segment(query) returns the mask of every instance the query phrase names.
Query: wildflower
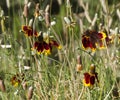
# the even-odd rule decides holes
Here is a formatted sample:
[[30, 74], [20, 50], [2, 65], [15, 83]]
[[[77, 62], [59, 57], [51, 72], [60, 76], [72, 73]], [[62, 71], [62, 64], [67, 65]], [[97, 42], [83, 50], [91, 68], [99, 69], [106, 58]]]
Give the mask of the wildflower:
[[38, 54], [40, 54], [45, 53], [43, 54], [47, 55], [51, 54], [51, 51], [53, 47], [57, 47], [59, 49], [62, 47], [54, 40], [50, 40], [49, 43], [48, 43], [44, 41], [39, 41], [35, 42], [33, 47], [32, 50], [36, 50]]
[[103, 41], [106, 37], [106, 34], [104, 32], [100, 32], [89, 30], [88, 30], [85, 32], [84, 33], [82, 36], [82, 46], [86, 49], [90, 48], [92, 51], [95, 51], [97, 47], [102, 48], [104, 48]]
[[39, 35], [37, 31], [36, 30], [32, 30], [34, 29], [30, 26], [23, 25], [22, 28], [23, 33], [24, 32], [26, 36], [33, 36], [38, 37]]
[[33, 46], [32, 50], [36, 49], [38, 54], [46, 53], [44, 54], [47, 54], [45, 55], [50, 54], [50, 47], [48, 43], [47, 45], [47, 43], [43, 41], [44, 42], [35, 42], [34, 44], [34, 48]]
[[24, 78], [24, 74], [17, 74], [13, 76], [10, 81], [11, 81], [12, 85], [15, 87], [19, 86], [21, 82]]
[[99, 81], [97, 75], [99, 73], [95, 72], [95, 66], [93, 65], [91, 65], [90, 70], [90, 72], [88, 72], [84, 73], [83, 85], [84, 84], [86, 86], [93, 86], [95, 83], [95, 79], [96, 79], [98, 83]]

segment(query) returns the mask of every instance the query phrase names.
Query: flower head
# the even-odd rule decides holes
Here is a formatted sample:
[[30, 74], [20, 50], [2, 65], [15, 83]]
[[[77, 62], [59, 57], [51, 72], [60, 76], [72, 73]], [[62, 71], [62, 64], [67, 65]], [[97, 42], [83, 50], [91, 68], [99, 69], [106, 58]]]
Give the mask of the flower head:
[[23, 25], [22, 28], [23, 33], [24, 32], [26, 36], [33, 36], [38, 37], [39, 35], [37, 31], [36, 30], [32, 30], [34, 29], [30, 26]]
[[24, 74], [17, 74], [13, 76], [10, 81], [11, 81], [12, 85], [15, 87], [19, 86], [22, 81], [24, 78]]
[[104, 32], [100, 32], [89, 30], [88, 30], [85, 32], [84, 33], [82, 36], [82, 44], [85, 49], [88, 49], [89, 48], [93, 51], [95, 51], [97, 47], [102, 48], [104, 47], [103, 42], [103, 40], [106, 38], [106, 34]]
[[51, 53], [53, 47], [57, 47], [59, 49], [62, 47], [54, 40], [50, 40], [48, 43], [44, 41], [39, 41], [35, 42], [33, 47], [32, 50], [36, 49], [34, 50], [36, 50], [38, 54], [40, 54], [44, 53], [46, 55], [52, 54]]
[[95, 80], [97, 80], [97, 82], [99, 82], [97, 74], [99, 74], [95, 72], [95, 66], [93, 65], [91, 65], [90, 70], [90, 72], [88, 72], [84, 73], [83, 85], [84, 84], [86, 86], [93, 86], [95, 84]]

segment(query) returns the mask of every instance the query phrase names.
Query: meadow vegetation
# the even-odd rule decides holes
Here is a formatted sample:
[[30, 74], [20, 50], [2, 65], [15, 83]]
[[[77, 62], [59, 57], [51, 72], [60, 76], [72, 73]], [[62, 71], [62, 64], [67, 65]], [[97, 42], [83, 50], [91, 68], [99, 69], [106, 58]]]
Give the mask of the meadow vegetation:
[[120, 4], [119, 0], [5, 0], [0, 3], [0, 69], [0, 100], [65, 100], [120, 100], [120, 25]]

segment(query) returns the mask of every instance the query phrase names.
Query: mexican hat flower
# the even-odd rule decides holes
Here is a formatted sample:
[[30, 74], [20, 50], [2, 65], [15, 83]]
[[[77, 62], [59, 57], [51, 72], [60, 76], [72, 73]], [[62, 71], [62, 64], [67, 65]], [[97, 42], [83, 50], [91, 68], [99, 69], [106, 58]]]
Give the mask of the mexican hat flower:
[[82, 36], [82, 45], [84, 49], [88, 49], [89, 48], [93, 51], [95, 51], [97, 47], [100, 48], [104, 48], [104, 44], [103, 41], [106, 37], [106, 34], [103, 32], [99, 32], [92, 30], [88, 30], [85, 32], [84, 33]]
[[11, 81], [11, 84], [15, 87], [19, 86], [22, 81], [24, 78], [24, 74], [17, 74], [13, 76], [10, 81]]
[[99, 82], [97, 74], [98, 75], [97, 71], [96, 73], [95, 70], [95, 66], [93, 65], [91, 65], [90, 70], [90, 72], [88, 72], [84, 73], [84, 77], [83, 82], [84, 86], [93, 86], [93, 84], [94, 86], [96, 79], [99, 84]]
[[30, 36], [28, 37], [33, 36], [38, 37], [39, 36], [38, 32], [31, 27], [32, 26], [23, 25], [22, 28], [22, 30], [26, 36]]
[[51, 54], [52, 48], [55, 47], [59, 49], [62, 47], [54, 40], [50, 40], [49, 43], [48, 43], [44, 41], [37, 41], [35, 42], [33, 47], [32, 50], [36, 50], [38, 54], [43, 54], [47, 55]]

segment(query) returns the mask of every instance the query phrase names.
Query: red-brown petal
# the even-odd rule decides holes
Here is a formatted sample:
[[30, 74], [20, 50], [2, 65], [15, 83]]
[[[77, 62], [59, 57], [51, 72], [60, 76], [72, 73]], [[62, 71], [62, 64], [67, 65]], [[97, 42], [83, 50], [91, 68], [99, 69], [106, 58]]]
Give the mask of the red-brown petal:
[[94, 85], [95, 81], [95, 76], [91, 76], [90, 79], [90, 84], [93, 85]]
[[39, 42], [35, 42], [34, 44], [34, 48], [37, 49], [39, 45]]
[[23, 25], [22, 27], [22, 31], [27, 31], [28, 30], [28, 26]]
[[49, 44], [48, 44], [45, 42], [43, 42], [44, 49], [49, 50], [50, 49]]
[[43, 43], [39, 43], [38, 48], [37, 47], [38, 52], [43, 52], [44, 48]]
[[90, 82], [90, 74], [88, 73], [84, 73], [84, 77], [86, 84], [89, 84]]
[[33, 31], [29, 29], [26, 33], [27, 33], [28, 36], [33, 36]]
[[82, 43], [84, 47], [85, 48], [86, 48], [90, 47], [91, 49], [92, 45], [89, 38], [85, 36], [83, 36], [82, 39]]
[[56, 47], [59, 47], [59, 44], [54, 40], [52, 40], [50, 41], [51, 45], [52, 45]]

